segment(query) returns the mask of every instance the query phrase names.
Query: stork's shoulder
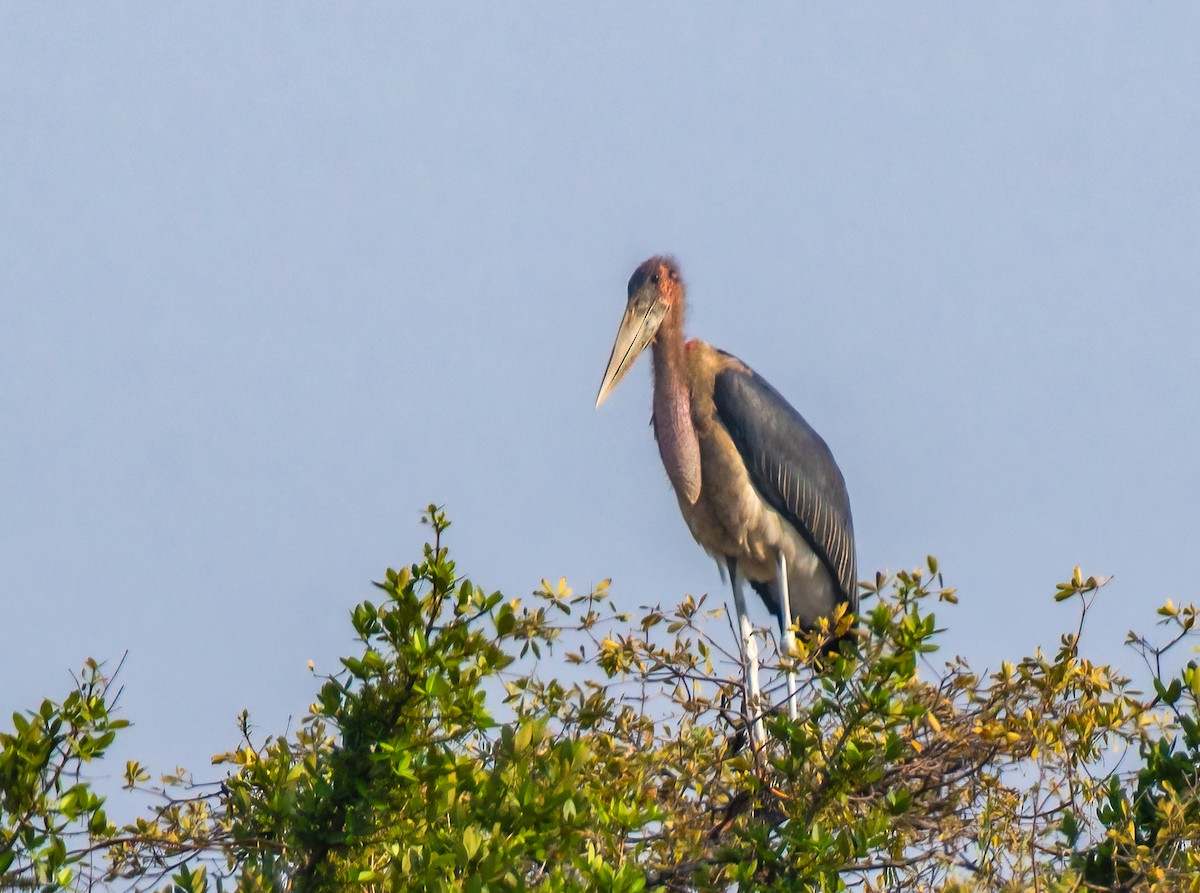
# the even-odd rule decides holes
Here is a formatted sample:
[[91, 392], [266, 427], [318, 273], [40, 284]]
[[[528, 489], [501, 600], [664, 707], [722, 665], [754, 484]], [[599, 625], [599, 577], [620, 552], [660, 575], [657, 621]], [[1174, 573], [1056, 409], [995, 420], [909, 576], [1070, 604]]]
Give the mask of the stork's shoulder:
[[692, 339], [686, 343], [686, 364], [689, 389], [694, 399], [698, 396], [710, 399], [715, 385], [716, 378], [723, 373], [731, 371], [743, 375], [753, 375], [752, 370], [737, 358], [699, 339]]
[[694, 422], [701, 434], [705, 433], [718, 417], [714, 399], [718, 379], [730, 373], [738, 377], [753, 377], [751, 369], [734, 356], [699, 339], [692, 339], [686, 343], [686, 374]]
[[752, 374], [748, 366], [731, 354], [719, 349], [700, 339], [693, 338], [686, 343], [686, 354], [689, 371], [707, 374], [712, 377], [721, 372], [732, 369], [747, 374]]

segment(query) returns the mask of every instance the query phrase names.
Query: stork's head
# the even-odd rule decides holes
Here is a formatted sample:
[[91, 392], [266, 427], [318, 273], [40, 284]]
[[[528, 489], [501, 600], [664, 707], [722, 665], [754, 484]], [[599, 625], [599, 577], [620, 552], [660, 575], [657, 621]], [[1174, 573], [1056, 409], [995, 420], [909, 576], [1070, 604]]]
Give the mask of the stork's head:
[[597, 408], [603, 402], [632, 366], [637, 358], [654, 339], [672, 306], [682, 302], [684, 288], [677, 264], [671, 257], [656, 256], [648, 259], [638, 266], [629, 280], [627, 305], [596, 401]]

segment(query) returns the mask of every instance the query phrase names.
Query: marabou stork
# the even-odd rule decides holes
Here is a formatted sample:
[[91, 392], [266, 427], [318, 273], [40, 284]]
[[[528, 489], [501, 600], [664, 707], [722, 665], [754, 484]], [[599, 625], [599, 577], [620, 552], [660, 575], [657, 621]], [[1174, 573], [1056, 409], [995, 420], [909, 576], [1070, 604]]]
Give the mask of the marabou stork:
[[[628, 303], [595, 404], [600, 406], [648, 344], [652, 347], [654, 388], [652, 423], [659, 451], [692, 537], [729, 573], [748, 665], [748, 716], [758, 716], [758, 650], [742, 590], [747, 580], [780, 622], [784, 648], [790, 655], [794, 648], [793, 622], [808, 630], [844, 603], [852, 614], [857, 608], [856, 563], [850, 504], [843, 477], [826, 443], [773, 387], [738, 359], [698, 339], [684, 340], [685, 287], [675, 260], [657, 255], [641, 263], [628, 282]], [[795, 718], [795, 675], [788, 672], [789, 714]], [[754, 719], [754, 738], [764, 740], [761, 718]]]

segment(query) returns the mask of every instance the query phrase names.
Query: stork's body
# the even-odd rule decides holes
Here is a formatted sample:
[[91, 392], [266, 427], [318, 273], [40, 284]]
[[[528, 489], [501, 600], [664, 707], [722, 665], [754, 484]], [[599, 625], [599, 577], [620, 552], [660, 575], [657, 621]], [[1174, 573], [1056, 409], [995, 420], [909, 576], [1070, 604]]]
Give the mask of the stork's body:
[[[793, 621], [806, 629], [832, 614], [840, 602], [856, 609], [855, 554], [849, 502], [843, 478], [826, 444], [780, 394], [739, 360], [698, 340], [684, 341], [684, 287], [674, 261], [657, 256], [641, 264], [629, 282], [627, 309], [597, 401], [602, 402], [647, 344], [652, 346], [654, 377], [653, 424], [659, 450], [689, 530], [700, 545], [729, 571], [749, 665], [750, 701], [757, 699], [757, 647], [745, 606], [741, 583], [748, 580], [780, 621], [785, 647], [791, 647]], [[789, 708], [794, 711], [794, 676], [789, 674]], [[756, 738], [762, 739], [761, 723], [755, 722]]]
[[[685, 347], [689, 415], [699, 448], [700, 486], [694, 502], [676, 487], [680, 510], [695, 540], [719, 562], [736, 561], [738, 572], [758, 590], [772, 613], [786, 621], [777, 579], [779, 557], [782, 553], [791, 597], [791, 619], [807, 630], [847, 598], [854, 574], [848, 503], [832, 511], [820, 503], [829, 498], [827, 482], [815, 482], [786, 457], [765, 455], [759, 442], [756, 474], [730, 432], [735, 408], [745, 409], [748, 397], [783, 399], [738, 359], [694, 338]], [[843, 523], [846, 541], [828, 536], [825, 544], [835, 575], [796, 527], [804, 504], [829, 528]], [[767, 422], [784, 429], [794, 453], [824, 444], [795, 411]], [[656, 411], [654, 427], [665, 465], [671, 463], [672, 436], [663, 436]], [[777, 491], [774, 501], [760, 489], [763, 482], [774, 482]]]

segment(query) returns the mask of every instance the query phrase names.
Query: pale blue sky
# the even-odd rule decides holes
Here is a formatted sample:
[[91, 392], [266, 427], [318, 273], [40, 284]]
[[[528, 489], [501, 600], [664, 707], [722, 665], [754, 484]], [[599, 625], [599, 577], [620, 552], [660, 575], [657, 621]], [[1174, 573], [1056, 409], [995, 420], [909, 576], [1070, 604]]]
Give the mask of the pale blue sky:
[[431, 500], [448, 506], [453, 554], [478, 584], [517, 596], [560, 574], [580, 589], [611, 575], [616, 599], [629, 606], [708, 591], [726, 597], [715, 568], [686, 534], [649, 431], [649, 368], [636, 369], [599, 413], [592, 408], [633, 267], [649, 253], [675, 253], [690, 284], [690, 332], [742, 357], [781, 390], [828, 440], [849, 481], [862, 577], [938, 555], [962, 605], [942, 613], [948, 647], [984, 665], [1056, 641], [1074, 617], [1049, 596], [1074, 565], [1115, 577], [1088, 630], [1094, 655], [1134, 667], [1120, 643], [1131, 625], [1147, 630], [1162, 599], [1194, 600], [1191, 568], [1200, 531], [1197, 396], [1200, 375], [1200, 6], [1179, 4], [807, 5], [728, 9], [711, 5], [331, 5], [145, 4], [0, 7], [0, 715], [64, 691], [85, 656], [115, 660], [128, 648], [123, 707], [134, 722], [110, 769], [135, 756], [161, 771], [179, 762], [207, 776], [209, 756], [236, 743], [235, 715], [248, 707], [262, 732], [277, 732], [312, 699], [308, 659], [327, 672], [351, 646], [347, 612], [387, 567], [415, 560], [425, 533], [417, 514]]

